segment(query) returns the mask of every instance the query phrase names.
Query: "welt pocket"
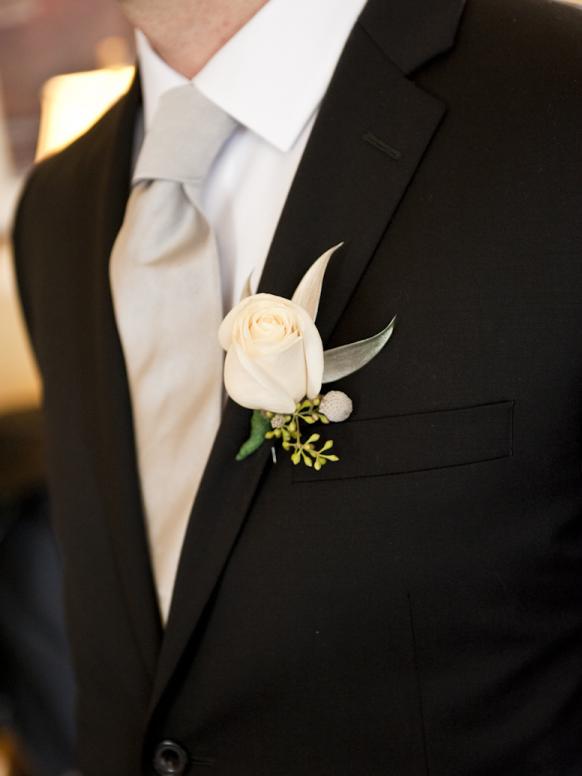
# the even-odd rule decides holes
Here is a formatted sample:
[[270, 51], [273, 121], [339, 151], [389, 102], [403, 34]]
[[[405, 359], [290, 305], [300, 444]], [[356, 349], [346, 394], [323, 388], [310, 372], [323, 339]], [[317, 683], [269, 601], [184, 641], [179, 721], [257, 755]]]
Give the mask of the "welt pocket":
[[334, 439], [334, 450], [340, 458], [339, 462], [327, 464], [319, 473], [300, 465], [293, 469], [293, 481], [300, 482], [330, 480], [357, 477], [403, 474], [494, 460], [512, 455], [514, 401], [503, 401], [477, 406], [384, 417], [366, 420], [354, 420], [324, 427], [323, 437]]

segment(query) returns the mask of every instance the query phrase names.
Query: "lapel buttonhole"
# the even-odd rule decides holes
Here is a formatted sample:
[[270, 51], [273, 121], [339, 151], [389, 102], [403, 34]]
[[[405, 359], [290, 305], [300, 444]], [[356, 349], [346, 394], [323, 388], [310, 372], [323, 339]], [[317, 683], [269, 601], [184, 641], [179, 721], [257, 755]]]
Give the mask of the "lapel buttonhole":
[[396, 161], [401, 159], [402, 153], [397, 149], [387, 143], [368, 130], [362, 137], [365, 142], [384, 153]]

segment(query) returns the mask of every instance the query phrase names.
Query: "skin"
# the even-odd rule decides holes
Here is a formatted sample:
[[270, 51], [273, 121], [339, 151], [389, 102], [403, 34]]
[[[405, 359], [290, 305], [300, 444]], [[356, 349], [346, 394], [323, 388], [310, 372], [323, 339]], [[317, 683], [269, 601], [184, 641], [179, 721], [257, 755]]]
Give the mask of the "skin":
[[155, 50], [172, 68], [188, 78], [195, 76], [216, 52], [265, 5], [268, 0], [120, 0], [121, 7], [131, 24], [141, 30], [146, 36]]

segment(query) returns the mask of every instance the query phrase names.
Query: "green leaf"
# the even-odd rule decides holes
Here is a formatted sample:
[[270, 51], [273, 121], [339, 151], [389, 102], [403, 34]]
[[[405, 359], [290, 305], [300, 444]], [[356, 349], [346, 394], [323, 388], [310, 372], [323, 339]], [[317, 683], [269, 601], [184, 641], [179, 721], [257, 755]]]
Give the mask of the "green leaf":
[[265, 440], [265, 436], [271, 428], [270, 420], [259, 410], [255, 410], [251, 416], [250, 427], [250, 436], [241, 447], [236, 457], [236, 461], [242, 461], [259, 449]]

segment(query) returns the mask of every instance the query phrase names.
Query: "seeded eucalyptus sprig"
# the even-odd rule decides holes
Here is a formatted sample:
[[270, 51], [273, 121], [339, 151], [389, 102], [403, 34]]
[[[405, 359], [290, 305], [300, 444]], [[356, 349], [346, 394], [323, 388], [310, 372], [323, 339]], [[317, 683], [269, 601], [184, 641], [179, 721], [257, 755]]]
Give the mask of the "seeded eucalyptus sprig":
[[237, 460], [243, 460], [260, 447], [265, 440], [281, 440], [283, 450], [288, 451], [294, 465], [301, 463], [318, 471], [329, 462], [339, 461], [339, 456], [329, 452], [334, 444], [331, 439], [318, 446], [321, 439], [320, 433], [312, 433], [304, 440], [302, 433], [302, 424], [311, 425], [316, 423], [329, 424], [330, 420], [320, 409], [322, 395], [312, 399], [306, 399], [297, 404], [293, 414], [285, 415], [255, 410], [251, 419], [251, 433], [249, 438], [242, 446], [237, 456]]
[[316, 433], [311, 434], [305, 441], [302, 439], [301, 424], [313, 425], [318, 422], [327, 424], [331, 421], [319, 410], [321, 395], [312, 400], [306, 399], [296, 405], [294, 414], [285, 416], [266, 413], [273, 428], [265, 434], [265, 439], [281, 439], [283, 449], [291, 453], [291, 460], [295, 466], [301, 462], [307, 466], [318, 471], [328, 462], [335, 462], [339, 460], [338, 456], [326, 453], [333, 447], [333, 441], [328, 440], [318, 450], [316, 444], [321, 440], [320, 434]]

